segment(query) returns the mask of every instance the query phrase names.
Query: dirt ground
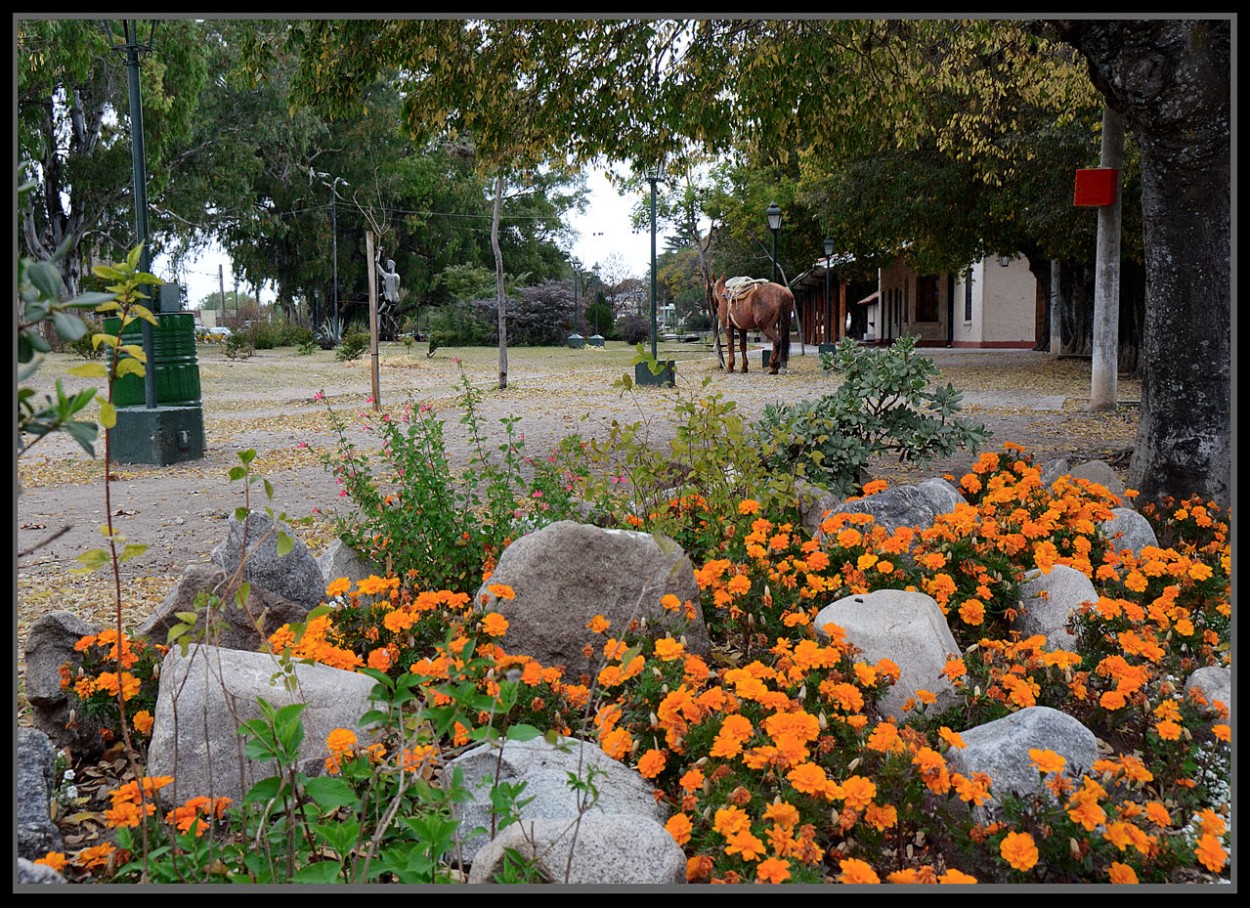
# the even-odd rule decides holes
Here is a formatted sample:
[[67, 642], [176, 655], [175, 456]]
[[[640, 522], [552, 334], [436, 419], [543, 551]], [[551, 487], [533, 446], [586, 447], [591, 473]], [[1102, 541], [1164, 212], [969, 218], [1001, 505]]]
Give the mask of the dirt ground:
[[[123, 565], [124, 623], [137, 627], [190, 562], [204, 561], [226, 534], [225, 520], [244, 500], [243, 484], [227, 478], [241, 450], [254, 449], [253, 472], [273, 484], [274, 501], [266, 502], [259, 483], [252, 487], [250, 506], [286, 513], [300, 538], [316, 553], [333, 538], [334, 518], [349, 506], [320, 460], [335, 449], [327, 403], [352, 423], [351, 438], [365, 449], [378, 443], [360, 428], [358, 416], [370, 410], [370, 358], [342, 364], [326, 351], [300, 357], [293, 349], [258, 352], [248, 360], [229, 361], [217, 347], [199, 347], [206, 453], [201, 460], [163, 467], [115, 464], [109, 505], [117, 528], [133, 543], [147, 544], [147, 552]], [[718, 372], [714, 353], [694, 345], [662, 346], [659, 357], [676, 359], [676, 389], [641, 388], [625, 394], [612, 383], [632, 369], [633, 348], [611, 343], [606, 349], [513, 349], [508, 352], [508, 388], [498, 391], [498, 351], [489, 348], [441, 349], [428, 358], [424, 347], [384, 346], [379, 359], [381, 402], [388, 407], [427, 402], [445, 417], [450, 454], [463, 463], [468, 457], [457, 402], [461, 369], [484, 394], [480, 415], [493, 438], [504, 438], [499, 419], [516, 415], [528, 455], [541, 455], [567, 434], [604, 438], [613, 422], [646, 422], [656, 443], [672, 438], [671, 413], [679, 395], [721, 393], [749, 417], [759, 416], [767, 403], [818, 397], [836, 387], [836, 377], [822, 371], [814, 348], [793, 351], [789, 371], [770, 377], [753, 354], [749, 375]], [[1043, 462], [1057, 456], [1107, 460], [1123, 474], [1137, 431], [1138, 384], [1121, 378], [1119, 413], [1090, 415], [1081, 409], [1089, 390], [1089, 361], [1058, 360], [1030, 351], [966, 351], [922, 350], [942, 369], [940, 378], [964, 392], [964, 416], [983, 422], [995, 433], [987, 448], [997, 451], [1006, 440], [1022, 444]], [[113, 620], [112, 583], [109, 573], [73, 574], [79, 553], [99, 546], [106, 512], [102, 460], [92, 460], [67, 437], [41, 439], [16, 464], [20, 491], [15, 503], [17, 622], [19, 669], [26, 627], [42, 613], [66, 608], [97, 624]], [[976, 455], [967, 452], [920, 469], [878, 463], [873, 476], [901, 482], [966, 471]], [[50, 356], [32, 383], [43, 390], [62, 377], [67, 391], [91, 384], [67, 374], [80, 360], [69, 353]]]

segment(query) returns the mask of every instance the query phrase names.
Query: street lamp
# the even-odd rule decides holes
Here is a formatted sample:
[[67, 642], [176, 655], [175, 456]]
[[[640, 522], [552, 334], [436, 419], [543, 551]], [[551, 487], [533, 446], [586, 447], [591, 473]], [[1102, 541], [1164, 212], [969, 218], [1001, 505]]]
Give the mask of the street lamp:
[[827, 344], [833, 344], [835, 333], [833, 329], [831, 291], [831, 259], [834, 247], [834, 240], [831, 236], [824, 239], [825, 265], [825, 336]]
[[[140, 40], [138, 20], [127, 20], [122, 21], [124, 44], [113, 44], [114, 49], [125, 53], [127, 63], [132, 154], [134, 212], [137, 242], [141, 246], [140, 271], [150, 274], [150, 251], [146, 187], [146, 168], [140, 84], [140, 54], [150, 51], [157, 21], [149, 19], [146, 43]], [[144, 375], [145, 404], [149, 410], [157, 406], [154, 346], [154, 337], [150, 323], [144, 321], [142, 325], [142, 345], [148, 365]]]
[[581, 263], [575, 258], [570, 258], [570, 265], [572, 270], [573, 296], [574, 331], [567, 339], [567, 344], [570, 348], [579, 349], [584, 348], [585, 340], [580, 334], [580, 317], [579, 313], [580, 301], [580, 279]]
[[656, 184], [660, 181], [661, 177], [658, 164], [647, 176], [650, 186], [651, 263], [651, 293], [650, 330], [651, 354], [653, 361], [657, 355], [657, 272], [656, 237]]
[[782, 211], [776, 202], [771, 203], [766, 212], [768, 226], [773, 238], [772, 253], [772, 281], [776, 283], [777, 275], [777, 259], [776, 255], [777, 237], [780, 228], [782, 216]]

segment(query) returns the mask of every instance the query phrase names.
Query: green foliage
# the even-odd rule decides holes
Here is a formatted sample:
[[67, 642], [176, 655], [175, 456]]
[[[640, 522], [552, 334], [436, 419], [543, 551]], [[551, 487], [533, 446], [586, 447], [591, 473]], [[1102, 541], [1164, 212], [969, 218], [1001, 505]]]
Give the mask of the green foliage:
[[939, 372], [930, 360], [915, 354], [915, 338], [902, 338], [888, 348], [861, 348], [849, 337], [838, 343], [835, 354], [825, 354], [831, 367], [842, 375], [842, 383], [833, 394], [798, 404], [769, 404], [757, 426], [761, 437], [776, 445], [772, 463], [779, 469], [795, 472], [844, 497], [858, 493], [872, 456], [895, 453], [901, 462], [925, 464], [935, 457], [945, 457], [962, 448], [976, 448], [990, 437], [985, 427], [956, 417], [962, 395], [951, 386], [929, 390], [929, 380]]
[[488, 327], [468, 303], [452, 303], [430, 311], [427, 331], [431, 352], [439, 347], [472, 346], [484, 343]]
[[[89, 293], [64, 303], [64, 285], [56, 263], [67, 253], [64, 245], [49, 261], [37, 262], [25, 257], [19, 259], [17, 279], [19, 312], [17, 342], [18, 377], [17, 406], [18, 455], [23, 453], [38, 440], [56, 431], [65, 431], [93, 458], [97, 424], [77, 418], [96, 395], [95, 387], [67, 395], [58, 379], [55, 399], [48, 395], [42, 405], [35, 402], [35, 390], [22, 384], [31, 378], [39, 367], [39, 355], [49, 352], [51, 348], [44, 334], [45, 327], [50, 327], [62, 341], [95, 351], [99, 348], [86, 324], [75, 310], [92, 308], [115, 299], [117, 293]], [[29, 189], [29, 184], [18, 189], [23, 200]], [[23, 442], [23, 435], [32, 436], [31, 442]]]
[[240, 359], [249, 359], [256, 350], [250, 334], [237, 331], [226, 338], [223, 347], [223, 351], [230, 360]]
[[345, 362], [357, 360], [370, 349], [371, 341], [369, 335], [360, 331], [350, 331], [343, 338], [341, 344], [336, 348], [335, 356], [338, 361]]
[[471, 462], [462, 476], [454, 473], [447, 455], [443, 421], [429, 405], [408, 402], [397, 416], [387, 413], [372, 428], [385, 441], [375, 458], [361, 452], [349, 439], [343, 419], [331, 409], [331, 419], [339, 438], [336, 452], [323, 458], [323, 466], [334, 475], [360, 512], [340, 525], [341, 537], [355, 549], [398, 576], [417, 570], [428, 588], [475, 592], [482, 579], [484, 566], [498, 556], [507, 543], [529, 529], [572, 515], [573, 501], [563, 471], [549, 460], [533, 461], [526, 457], [515, 417], [502, 420], [503, 438], [495, 442], [488, 439], [478, 414], [481, 394], [463, 374], [460, 383], [460, 422], [467, 430]]

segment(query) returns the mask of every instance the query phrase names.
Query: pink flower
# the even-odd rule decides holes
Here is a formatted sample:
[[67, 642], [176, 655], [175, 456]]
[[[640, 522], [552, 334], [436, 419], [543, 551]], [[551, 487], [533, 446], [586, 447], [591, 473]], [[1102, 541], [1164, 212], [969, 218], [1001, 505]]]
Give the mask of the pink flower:
[[301, 442], [297, 444], [297, 449], [307, 449], [309, 446], [307, 442]]
[[340, 490], [338, 494], [338, 497], [346, 497], [348, 493], [344, 490]]
[[374, 402], [374, 398], [372, 395], [368, 395], [366, 399], [366, 403], [371, 404], [375, 403]]
[[325, 400], [325, 395], [323, 391], [319, 391], [314, 394], [313, 399], [314, 401]]
[[536, 499], [541, 498], [543, 494], [541, 490], [535, 490], [532, 494], [532, 498]]

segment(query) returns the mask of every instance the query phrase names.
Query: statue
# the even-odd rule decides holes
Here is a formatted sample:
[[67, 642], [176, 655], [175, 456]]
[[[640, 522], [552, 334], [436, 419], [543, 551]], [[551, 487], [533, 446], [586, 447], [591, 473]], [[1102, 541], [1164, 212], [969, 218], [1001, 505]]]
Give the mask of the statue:
[[398, 331], [399, 293], [400, 279], [392, 259], [387, 259], [384, 268], [382, 264], [382, 248], [378, 247], [376, 263], [380, 288], [379, 323], [379, 332], [381, 337], [391, 340], [396, 339]]
[[381, 290], [381, 299], [384, 307], [397, 307], [399, 302], [399, 293], [400, 277], [395, 269], [395, 262], [391, 259], [387, 259], [384, 268], [381, 263], [382, 251], [379, 247], [377, 258], [378, 277]]

